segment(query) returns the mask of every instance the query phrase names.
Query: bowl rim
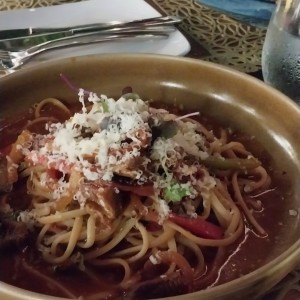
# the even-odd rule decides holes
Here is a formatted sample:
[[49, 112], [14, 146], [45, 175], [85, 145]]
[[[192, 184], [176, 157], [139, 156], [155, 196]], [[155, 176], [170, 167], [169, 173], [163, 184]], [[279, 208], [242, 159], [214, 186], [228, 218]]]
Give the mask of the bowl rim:
[[[122, 54], [95, 54], [70, 58], [64, 58], [51, 61], [42, 62], [38, 64], [30, 66], [0, 78], [0, 86], [6, 82], [20, 78], [31, 72], [37, 72], [42, 68], [50, 68], [58, 65], [72, 62], [76, 64], [77, 62], [82, 63], [90, 61], [95, 61], [95, 63], [104, 59], [124, 60], [128, 59], [135, 60], [144, 60], [167, 61], [171, 63], [187, 64], [191, 64], [195, 66], [205, 67], [231, 76], [240, 80], [246, 81], [254, 87], [256, 86], [261, 89], [270, 94], [279, 101], [293, 109], [300, 116], [300, 107], [283, 93], [266, 84], [261, 80], [250, 75], [226, 66], [220, 65], [215, 63], [188, 57], [178, 57], [156, 54], [142, 54], [128, 53]], [[290, 265], [290, 272], [300, 263], [300, 238], [278, 256], [259, 268], [247, 274], [228, 282], [206, 289], [183, 295], [171, 297], [160, 298], [166, 300], [188, 300], [192, 296], [198, 297], [202, 296], [208, 299], [204, 296], [214, 297], [223, 295], [226, 296], [226, 290], [230, 289], [237, 286], [241, 289], [250, 285], [258, 283], [261, 285], [261, 280], [268, 285], [268, 277], [279, 272], [282, 266], [286, 264]], [[3, 291], [7, 296], [16, 297], [11, 299], [34, 300], [42, 299], [39, 297], [43, 295], [43, 299], [56, 300], [65, 298], [51, 296], [29, 291], [0, 281], [0, 296]]]

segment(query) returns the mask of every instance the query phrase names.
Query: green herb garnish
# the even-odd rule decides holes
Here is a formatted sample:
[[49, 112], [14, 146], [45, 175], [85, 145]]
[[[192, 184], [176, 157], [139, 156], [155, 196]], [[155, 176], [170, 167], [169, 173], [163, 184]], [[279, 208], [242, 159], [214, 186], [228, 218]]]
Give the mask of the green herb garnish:
[[174, 183], [164, 189], [164, 198], [167, 202], [171, 202], [176, 203], [181, 201], [183, 197], [191, 195], [190, 189], [178, 183]]

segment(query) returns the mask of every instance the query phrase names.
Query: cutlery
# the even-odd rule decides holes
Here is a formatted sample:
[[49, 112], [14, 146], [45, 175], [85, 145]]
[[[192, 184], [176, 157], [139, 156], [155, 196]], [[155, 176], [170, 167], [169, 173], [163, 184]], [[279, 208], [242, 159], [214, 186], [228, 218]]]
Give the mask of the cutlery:
[[7, 70], [16, 70], [28, 62], [34, 57], [44, 52], [49, 51], [71, 47], [75, 47], [100, 43], [115, 41], [123, 41], [130, 40], [139, 41], [155, 39], [168, 38], [168, 34], [155, 32], [151, 34], [149, 33], [137, 33], [119, 34], [103, 36], [91, 35], [84, 37], [89, 37], [89, 39], [82, 40], [74, 37], [66, 39], [64, 43], [57, 43], [57, 41], [53, 41], [47, 42], [42, 46], [36, 46], [23, 50], [18, 51], [14, 51], [0, 50], [0, 71]]
[[102, 36], [109, 35], [134, 33], [139, 34], [143, 33], [147, 34], [162, 33], [169, 34], [177, 30], [172, 26], [142, 27], [134, 26], [132, 27], [114, 28], [97, 31], [85, 32], [80, 34], [70, 35], [66, 31], [62, 32], [51, 32], [39, 35], [33, 35], [29, 36], [10, 39], [0, 40], [0, 49], [5, 50], [11, 50], [13, 51], [22, 50], [26, 48], [37, 46], [38, 47], [45, 45], [45, 43], [57, 41], [58, 42], [67, 40], [71, 38], [76, 38], [88, 36], [97, 34], [97, 36]]
[[24, 37], [34, 36], [44, 34], [63, 32], [65, 36], [68, 35], [68, 36], [87, 32], [104, 30], [117, 28], [129, 28], [127, 29], [136, 28], [151, 27], [155, 27], [163, 25], [172, 25], [179, 24], [182, 20], [182, 18], [174, 16], [163, 16], [159, 17], [149, 18], [125, 22], [115, 21], [104, 23], [99, 23], [82, 25], [70, 27], [48, 28], [36, 28], [32, 27], [21, 29], [16, 29], [0, 30], [0, 40], [10, 39]]

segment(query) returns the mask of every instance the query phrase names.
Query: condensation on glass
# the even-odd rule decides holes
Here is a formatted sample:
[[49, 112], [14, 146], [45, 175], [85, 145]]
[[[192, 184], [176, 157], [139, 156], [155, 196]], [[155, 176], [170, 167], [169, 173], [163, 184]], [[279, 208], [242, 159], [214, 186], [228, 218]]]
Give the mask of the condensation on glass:
[[262, 59], [262, 63], [263, 75], [265, 82], [271, 85], [285, 94], [300, 105], [300, 0], [279, 0], [269, 24], [263, 48]]

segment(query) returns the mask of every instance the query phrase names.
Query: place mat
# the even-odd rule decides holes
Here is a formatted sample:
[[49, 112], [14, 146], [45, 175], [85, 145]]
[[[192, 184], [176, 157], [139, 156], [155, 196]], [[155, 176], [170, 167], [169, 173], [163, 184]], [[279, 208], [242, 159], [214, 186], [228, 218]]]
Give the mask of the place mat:
[[261, 53], [266, 30], [254, 27], [240, 23], [228, 17], [209, 8], [189, 0], [173, 0], [169, 1], [161, 0], [151, 0], [167, 14], [171, 14], [183, 17], [185, 21], [180, 26], [182, 30], [188, 34], [203, 47], [207, 50], [207, 55], [201, 57], [201, 59], [217, 63], [228, 66], [240, 71], [248, 73], [256, 72], [261, 69]]
[[[162, 0], [151, 0], [159, 8], [167, 14], [177, 15], [183, 17], [184, 21], [180, 28], [205, 50], [201, 52], [200, 58], [204, 60], [213, 62], [228, 66], [240, 71], [248, 73], [252, 73], [261, 69], [261, 51], [266, 30], [249, 26], [238, 22], [226, 16], [190, 0], [172, 0], [168, 1]], [[69, 3], [79, 2], [79, 0], [0, 0], [0, 10], [7, 10], [48, 6]]]
[[10, 10], [26, 8], [46, 7], [48, 6], [69, 3], [80, 2], [80, 0], [0, 0], [0, 10]]

